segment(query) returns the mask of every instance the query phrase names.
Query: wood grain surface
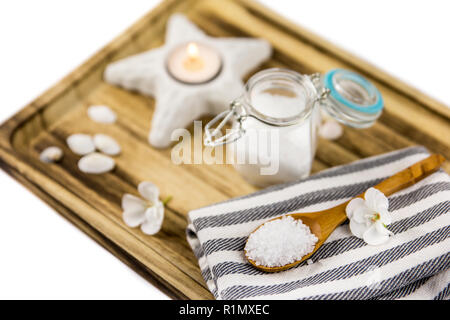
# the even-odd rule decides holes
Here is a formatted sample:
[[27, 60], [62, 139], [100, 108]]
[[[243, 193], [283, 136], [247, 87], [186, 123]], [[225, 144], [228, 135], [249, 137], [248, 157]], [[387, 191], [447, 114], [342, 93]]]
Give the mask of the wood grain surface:
[[[248, 0], [166, 0], [125, 32], [49, 90], [23, 109], [0, 127], [0, 166], [61, 214], [135, 270], [173, 297], [183, 299], [213, 299], [202, 278], [196, 260], [185, 238], [186, 217], [189, 210], [253, 192], [256, 188], [246, 183], [230, 165], [174, 165], [170, 157], [171, 149], [159, 150], [151, 148], [147, 141], [154, 104], [154, 100], [107, 84], [101, 78], [107, 63], [163, 45], [167, 19], [173, 12], [182, 12], [210, 35], [220, 37], [262, 37], [270, 41], [275, 50], [273, 58], [259, 68], [284, 67], [304, 73], [325, 72], [329, 69], [339, 67], [356, 71], [371, 79], [380, 89], [386, 101], [385, 111], [377, 123], [369, 129], [361, 130], [346, 128], [343, 136], [335, 142], [321, 140], [313, 168], [314, 172], [360, 159], [417, 144], [450, 158], [450, 109], [422, 93], [279, 16], [255, 2]], [[142, 181], [151, 181], [160, 187], [162, 198], [171, 196], [162, 230], [157, 236], [146, 236], [138, 229], [130, 229], [122, 222], [120, 203], [124, 192], [136, 194], [136, 186]], [[116, 158], [117, 166], [113, 172], [99, 176], [85, 175], [76, 168], [79, 157], [67, 149], [65, 142], [67, 136], [74, 133], [101, 133], [113, 136], [123, 147], [123, 154]], [[95, 124], [87, 118], [86, 110], [92, 104], [107, 104], [118, 114], [118, 122], [114, 125]], [[52, 145], [60, 146], [66, 153], [60, 164], [44, 164], [39, 161], [39, 153], [45, 148]], [[450, 168], [447, 161], [443, 166], [448, 173]]]

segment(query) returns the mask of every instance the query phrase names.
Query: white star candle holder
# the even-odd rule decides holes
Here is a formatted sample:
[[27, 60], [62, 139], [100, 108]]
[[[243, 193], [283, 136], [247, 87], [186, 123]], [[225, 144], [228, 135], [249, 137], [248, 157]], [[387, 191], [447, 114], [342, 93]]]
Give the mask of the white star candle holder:
[[266, 40], [249, 38], [214, 38], [208, 36], [184, 16], [176, 13], [170, 19], [167, 26], [166, 41], [164, 46], [118, 61], [108, 66], [104, 75], [105, 80], [109, 83], [150, 96], [154, 96], [156, 102], [149, 139], [151, 145], [158, 148], [164, 148], [169, 146], [171, 142], [171, 134], [175, 129], [188, 127], [194, 120], [206, 115], [215, 115], [227, 109], [231, 101], [242, 94], [244, 86], [242, 78], [270, 57], [272, 52], [270, 44]]

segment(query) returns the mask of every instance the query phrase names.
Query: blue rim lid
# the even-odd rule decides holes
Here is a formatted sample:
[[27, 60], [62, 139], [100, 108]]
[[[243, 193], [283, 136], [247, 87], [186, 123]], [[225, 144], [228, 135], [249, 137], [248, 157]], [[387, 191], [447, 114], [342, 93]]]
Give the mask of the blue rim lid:
[[[370, 114], [374, 114], [379, 112], [384, 108], [384, 102], [382, 96], [379, 90], [370, 82], [365, 78], [358, 74], [347, 70], [339, 69], [335, 69], [328, 72], [324, 77], [324, 86], [330, 90], [330, 96], [343, 105], [350, 108], [363, 113]], [[372, 93], [376, 96], [376, 101], [371, 105], [360, 105], [350, 101], [341, 95], [335, 87], [333, 83], [333, 79], [337, 74], [345, 76], [345, 78], [356, 83], [366, 90], [367, 92]]]

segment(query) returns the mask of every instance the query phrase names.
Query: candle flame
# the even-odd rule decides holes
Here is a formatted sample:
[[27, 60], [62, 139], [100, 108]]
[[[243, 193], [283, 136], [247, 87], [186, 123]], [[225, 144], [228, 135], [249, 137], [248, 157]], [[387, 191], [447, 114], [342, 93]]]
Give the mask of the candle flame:
[[199, 49], [196, 43], [192, 42], [190, 44], [189, 42], [187, 49], [188, 55], [190, 59], [197, 59], [199, 55]]

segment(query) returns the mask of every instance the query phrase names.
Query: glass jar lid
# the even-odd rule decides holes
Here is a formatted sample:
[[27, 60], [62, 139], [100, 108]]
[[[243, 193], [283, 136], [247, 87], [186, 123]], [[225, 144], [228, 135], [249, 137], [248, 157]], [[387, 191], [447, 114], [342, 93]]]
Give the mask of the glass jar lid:
[[372, 125], [381, 114], [384, 106], [384, 102], [380, 92], [372, 83], [362, 76], [354, 72], [341, 69], [335, 69], [328, 72], [324, 75], [313, 75], [312, 79], [316, 86], [319, 92], [326, 92], [327, 96], [320, 100], [321, 105], [328, 114], [340, 122], [351, 127], [362, 128], [366, 128]]

